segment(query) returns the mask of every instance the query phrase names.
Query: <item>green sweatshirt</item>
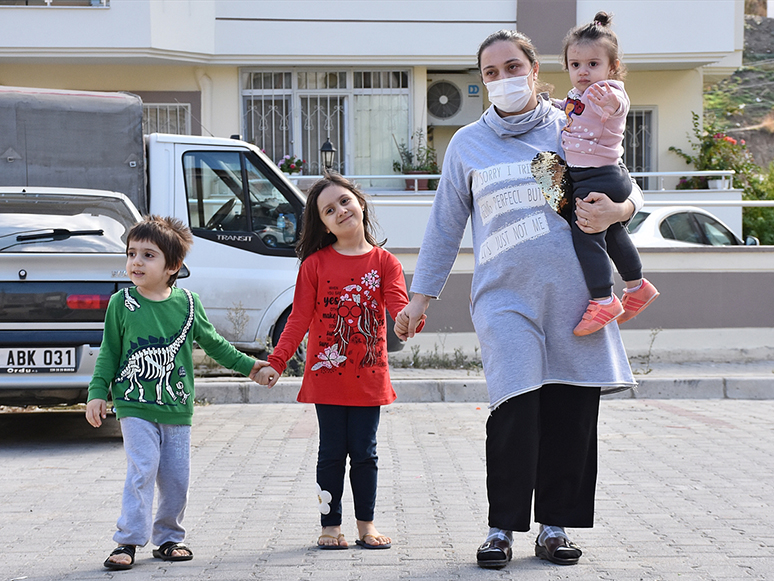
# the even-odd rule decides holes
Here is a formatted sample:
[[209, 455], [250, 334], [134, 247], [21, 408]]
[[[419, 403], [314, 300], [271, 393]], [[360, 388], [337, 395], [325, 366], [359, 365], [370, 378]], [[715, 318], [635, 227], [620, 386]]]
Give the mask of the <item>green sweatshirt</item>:
[[212, 358], [223, 366], [248, 376], [254, 364], [254, 359], [238, 351], [219, 334], [208, 320], [198, 295], [187, 290], [174, 287], [168, 299], [155, 301], [142, 297], [133, 286], [116, 293], [110, 299], [106, 314], [103, 340], [95, 365], [95, 372], [89, 386], [88, 399], [107, 399], [112, 383], [112, 397], [118, 418], [135, 417], [162, 424], [191, 425], [194, 403], [193, 346], [194, 340]]

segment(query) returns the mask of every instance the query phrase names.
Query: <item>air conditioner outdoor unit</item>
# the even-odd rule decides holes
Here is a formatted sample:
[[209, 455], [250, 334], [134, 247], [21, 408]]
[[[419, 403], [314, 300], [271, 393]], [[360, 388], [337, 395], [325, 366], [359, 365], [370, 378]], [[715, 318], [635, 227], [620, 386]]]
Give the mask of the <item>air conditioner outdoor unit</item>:
[[460, 74], [430, 74], [427, 79], [428, 84], [427, 95], [428, 121], [430, 125], [443, 125], [462, 126], [475, 121], [480, 117], [483, 111], [483, 85], [480, 79], [474, 75]]

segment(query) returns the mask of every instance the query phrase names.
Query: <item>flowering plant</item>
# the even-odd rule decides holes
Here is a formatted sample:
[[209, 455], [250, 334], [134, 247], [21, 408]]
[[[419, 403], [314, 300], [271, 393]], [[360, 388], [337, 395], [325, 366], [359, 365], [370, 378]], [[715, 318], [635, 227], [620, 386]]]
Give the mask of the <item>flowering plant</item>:
[[[752, 156], [748, 150], [744, 140], [737, 140], [725, 134], [713, 120], [706, 120], [703, 127], [699, 124], [699, 115], [692, 112], [694, 138], [691, 143], [691, 147], [695, 154], [686, 153], [681, 149], [670, 145], [669, 150], [682, 157], [688, 164], [692, 164], [696, 170], [734, 170], [737, 174], [733, 177], [737, 181], [744, 181], [749, 174], [753, 173], [755, 166]], [[690, 178], [681, 178], [676, 189], [697, 189], [706, 188], [708, 178], [704, 176], [699, 177], [695, 176]]]
[[293, 155], [286, 154], [276, 163], [283, 172], [291, 174], [301, 172], [306, 161]]

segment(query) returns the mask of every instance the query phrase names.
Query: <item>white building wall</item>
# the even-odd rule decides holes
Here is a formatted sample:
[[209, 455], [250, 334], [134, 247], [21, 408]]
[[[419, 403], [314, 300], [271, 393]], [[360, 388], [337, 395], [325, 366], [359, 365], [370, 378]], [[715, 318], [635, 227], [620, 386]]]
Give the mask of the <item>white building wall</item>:
[[347, 0], [332, 2], [312, 0], [292, 2], [221, 0], [217, 8], [217, 43], [216, 52], [218, 56], [252, 54], [265, 59], [264, 63], [285, 63], [294, 56], [308, 57], [302, 64], [312, 64], [321, 60], [327, 63], [412, 64], [429, 64], [427, 60], [454, 64], [469, 63], [482, 39], [495, 30], [502, 28], [513, 28], [516, 21], [516, 2], [512, 0], [477, 0], [473, 2], [430, 0], [414, 1], [374, 0]]
[[635, 58], [642, 55], [662, 54], [671, 61], [693, 54], [733, 52], [737, 47], [734, 32], [737, 4], [743, 4], [741, 0], [716, 1], [698, 0], [642, 1], [620, 0], [606, 0], [603, 4], [596, 0], [577, 0], [577, 23], [590, 22], [597, 11], [603, 10], [614, 15], [614, 27], [626, 55]]
[[[348, 0], [342, 1], [300, 0], [279, 3], [274, 0], [112, 0], [110, 8], [54, 8], [0, 7], [0, 84], [74, 89], [201, 92], [203, 133], [225, 136], [241, 132], [239, 67], [311, 67], [327, 65], [383, 67], [412, 66], [412, 127], [423, 128], [426, 123], [426, 86], [427, 70], [467, 71], [475, 67], [475, 53], [480, 42], [492, 31], [513, 25], [518, 16], [515, 0], [479, 0], [472, 2], [441, 0]], [[599, 8], [612, 12], [630, 75], [626, 83], [634, 105], [655, 107], [656, 117], [657, 170], [683, 169], [679, 158], [667, 151], [668, 146], [689, 147], [690, 111], [701, 111], [701, 77], [712, 69], [727, 73], [740, 63], [743, 38], [743, 0], [687, 0], [655, 1], [609, 0], [603, 6], [593, 0], [577, 0], [577, 22], [588, 22]], [[556, 55], [546, 54], [541, 58], [541, 77], [557, 86], [556, 96], [563, 96], [569, 84]], [[436, 147], [442, 154], [455, 128], [441, 126], [434, 131]]]
[[29, 57], [42, 56], [134, 59], [151, 55], [182, 60], [208, 58], [214, 53], [215, 0], [113, 0], [108, 8], [1, 6], [0, 11], [2, 30], [0, 37], [0, 57], [8, 56]]
[[[416, 64], [428, 66], [470, 66], [477, 47], [490, 32], [516, 24], [518, 2], [511, 0], [478, 0], [471, 2], [440, 0], [341, 0], [337, 1], [301, 0], [286, 2], [268, 0], [113, 0], [108, 8], [98, 8], [1, 6], [0, 57], [71, 56], [107, 57], [120, 60], [155, 58], [210, 64], [303, 64], [325, 63]], [[629, 62], [664, 68], [716, 61], [742, 49], [743, 0], [684, 0], [658, 1], [608, 0], [602, 7], [597, 0], [576, 0], [577, 22], [587, 22], [600, 7], [615, 14], [615, 27]]]

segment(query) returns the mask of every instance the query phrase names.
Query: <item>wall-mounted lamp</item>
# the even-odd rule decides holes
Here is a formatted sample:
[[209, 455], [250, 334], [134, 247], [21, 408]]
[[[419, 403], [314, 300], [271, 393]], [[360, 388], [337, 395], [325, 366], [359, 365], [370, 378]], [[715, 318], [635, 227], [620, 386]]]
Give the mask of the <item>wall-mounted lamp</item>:
[[322, 162], [326, 170], [330, 170], [333, 166], [335, 155], [337, 151], [331, 142], [329, 136], [321, 147], [320, 150]]

